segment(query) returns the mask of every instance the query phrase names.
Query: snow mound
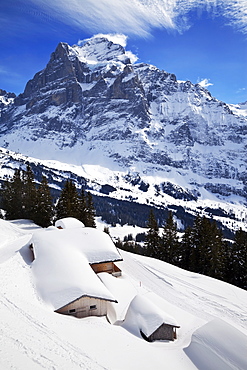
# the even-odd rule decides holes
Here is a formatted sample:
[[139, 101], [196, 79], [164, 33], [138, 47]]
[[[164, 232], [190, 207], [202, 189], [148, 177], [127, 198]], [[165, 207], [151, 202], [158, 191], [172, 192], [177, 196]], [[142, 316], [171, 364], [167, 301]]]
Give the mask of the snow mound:
[[2, 263], [6, 261], [10, 258], [24, 245], [28, 244], [31, 238], [31, 233], [28, 233], [28, 231], [24, 231], [19, 228], [14, 224], [8, 221], [2, 220], [0, 218], [0, 263]]
[[220, 319], [214, 319], [198, 329], [193, 333], [191, 344], [185, 350], [186, 353], [197, 367], [201, 370], [222, 369], [226, 370], [239, 369], [247, 369], [247, 358], [246, 354], [247, 346], [247, 336], [231, 325]]
[[25, 232], [21, 230], [16, 226], [7, 221], [0, 219], [0, 248], [1, 248], [8, 243], [13, 241], [26, 234], [25, 233]]
[[108, 304], [108, 320], [113, 324], [118, 321], [122, 321], [125, 319], [126, 313], [130, 303], [137, 294], [137, 289], [133, 285], [126, 275], [121, 275], [123, 276], [117, 278], [105, 272], [103, 272], [98, 274], [99, 277], [104, 284], [107, 288], [113, 295], [116, 299], [118, 303], [112, 303], [110, 307]]
[[70, 229], [48, 229], [37, 232], [33, 235], [32, 242], [35, 258], [32, 266], [36, 281], [38, 291], [43, 300], [50, 305], [56, 310], [84, 296], [99, 298], [111, 301], [117, 301], [104, 285], [91, 268], [90, 263], [95, 263], [120, 260], [121, 256], [117, 251], [109, 235], [93, 228], [72, 228]]
[[141, 331], [148, 337], [157, 329], [164, 323], [174, 326], [179, 327], [175, 319], [166, 313], [147, 298], [142, 295], [136, 295], [133, 300], [132, 300], [128, 309], [123, 327], [128, 330], [139, 336]]
[[64, 229], [71, 228], [83, 227], [85, 226], [82, 222], [75, 218], [71, 217], [67, 217], [56, 221], [55, 223], [55, 227]]

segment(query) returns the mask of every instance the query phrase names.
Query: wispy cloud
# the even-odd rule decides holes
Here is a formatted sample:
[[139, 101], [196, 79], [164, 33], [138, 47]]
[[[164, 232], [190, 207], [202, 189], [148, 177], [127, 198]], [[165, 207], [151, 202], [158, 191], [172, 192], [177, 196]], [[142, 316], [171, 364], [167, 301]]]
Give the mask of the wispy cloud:
[[201, 82], [199, 78], [198, 80], [198, 84], [203, 87], [206, 88], [210, 86], [214, 86], [213, 85], [210, 81], [209, 83], [210, 79], [204, 78], [206, 79], [202, 79]]
[[244, 93], [245, 93], [247, 89], [244, 87], [243, 88], [239, 88], [236, 92], [237, 94]]
[[53, 17], [55, 17], [66, 23], [73, 24], [82, 29], [92, 32], [114, 32], [131, 34], [135, 34], [144, 37], [152, 34], [152, 28], [157, 28], [175, 29], [181, 32], [188, 28], [190, 23], [189, 14], [190, 10], [205, 10], [209, 12], [214, 16], [220, 15], [226, 17], [226, 23], [230, 24], [245, 33], [247, 33], [247, 0], [69, 0], [55, 0], [51, 1], [47, 0], [29, 0], [30, 3], [40, 6], [41, 11], [49, 14]]
[[3, 68], [0, 64], [0, 75], [7, 75], [8, 73], [8, 72], [4, 66]]

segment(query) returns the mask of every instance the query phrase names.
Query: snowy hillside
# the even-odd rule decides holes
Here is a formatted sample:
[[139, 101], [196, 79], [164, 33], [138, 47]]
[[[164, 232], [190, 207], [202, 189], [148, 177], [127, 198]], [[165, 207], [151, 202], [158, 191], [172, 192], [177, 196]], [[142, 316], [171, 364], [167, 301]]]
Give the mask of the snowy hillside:
[[[245, 201], [242, 197], [232, 194], [222, 196], [212, 193], [204, 188], [202, 183], [203, 178], [199, 176], [197, 180], [201, 182], [200, 188], [200, 196], [195, 190], [192, 185], [188, 186], [189, 176], [184, 177], [173, 168], [168, 175], [161, 171], [153, 169], [151, 173], [141, 175], [135, 172], [131, 173], [124, 170], [111, 170], [105, 162], [105, 167], [98, 165], [82, 165], [68, 164], [60, 161], [50, 160], [42, 160], [35, 158], [22, 155], [0, 147], [0, 180], [13, 176], [15, 168], [26, 168], [26, 163], [29, 163], [33, 169], [35, 175], [36, 181], [41, 181], [41, 172], [48, 178], [50, 187], [55, 190], [61, 190], [66, 179], [71, 178], [79, 187], [83, 186], [93, 194], [102, 197], [110, 197], [110, 199], [125, 200], [131, 203], [136, 202], [140, 204], [154, 206], [163, 208], [170, 207], [176, 217], [176, 210], [173, 206], [182, 208], [189, 214], [194, 216], [197, 212], [208, 217], [212, 217], [219, 222], [225, 227], [235, 232], [240, 228], [247, 231], [247, 209]], [[182, 227], [183, 218], [178, 214], [178, 228]], [[229, 180], [221, 179], [221, 182], [227, 186]], [[47, 153], [50, 147], [44, 147]]]
[[[45, 304], [37, 294], [28, 246], [33, 231], [38, 228], [23, 220], [12, 222], [0, 220], [0, 264], [1, 286], [0, 305], [1, 309], [0, 328], [1, 333], [0, 340], [0, 368], [5, 369], [31, 370], [40, 369], [105, 369], [109, 370], [144, 369], [164, 369], [164, 363], [168, 369], [196, 369], [207, 370], [232, 369], [245, 370], [247, 366], [246, 352], [247, 344], [246, 306], [247, 292], [228, 284], [183, 270], [158, 260], [121, 252], [124, 262], [118, 262], [123, 272], [123, 277], [119, 279], [121, 288], [118, 294], [121, 302], [127, 302], [131, 295], [138, 293], [151, 300], [168, 315], [172, 316], [180, 326], [178, 330], [178, 339], [173, 342], [160, 342], [148, 343], [142, 338], [133, 322], [129, 319], [122, 325], [112, 325], [104, 318], [93, 317], [82, 319], [60, 315], [53, 312], [51, 307]], [[127, 292], [126, 286], [132, 286]], [[122, 306], [123, 311], [128, 308]]]

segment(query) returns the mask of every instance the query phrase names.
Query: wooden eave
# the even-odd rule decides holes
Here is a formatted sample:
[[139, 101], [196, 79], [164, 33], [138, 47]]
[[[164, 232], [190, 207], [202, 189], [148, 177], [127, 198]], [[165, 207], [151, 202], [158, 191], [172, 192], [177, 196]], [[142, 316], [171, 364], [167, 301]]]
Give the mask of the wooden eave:
[[55, 312], [61, 309], [62, 309], [70, 304], [71, 304], [81, 299], [82, 298], [86, 297], [91, 298], [102, 300], [108, 301], [116, 303], [118, 303], [118, 301], [116, 300], [112, 300], [114, 299], [100, 297], [94, 296], [88, 295], [90, 294], [86, 294], [84, 295], [83, 295], [69, 302], [55, 310]]
[[119, 259], [117, 259], [113, 260], [113, 259], [97, 262], [89, 262], [90, 265], [93, 265], [106, 263], [113, 262], [118, 262], [123, 261], [123, 258]]

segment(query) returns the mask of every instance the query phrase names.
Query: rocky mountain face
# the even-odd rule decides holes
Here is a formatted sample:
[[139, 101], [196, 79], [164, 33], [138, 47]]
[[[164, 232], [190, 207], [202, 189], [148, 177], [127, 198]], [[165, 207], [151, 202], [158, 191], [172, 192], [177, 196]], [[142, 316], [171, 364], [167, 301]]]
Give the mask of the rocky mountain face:
[[27, 84], [24, 92], [12, 100], [11, 104], [1, 104], [0, 131], [0, 147], [44, 160], [55, 160], [81, 166], [99, 166], [111, 172], [101, 181], [110, 185], [119, 195], [124, 187], [121, 182], [137, 187], [149, 197], [151, 189], [161, 204], [164, 194], [187, 201], [213, 197], [229, 201], [236, 201], [235, 194], [243, 204], [247, 202], [247, 177], [246, 162], [247, 140], [247, 117], [245, 109], [228, 105], [212, 97], [208, 91], [199, 84], [193, 84], [188, 81], [178, 81], [175, 75], [159, 69], [149, 64], [137, 63], [132, 53], [126, 51], [123, 46], [115, 44], [106, 37], [93, 37], [80, 46], [70, 46], [65, 43], [60, 43], [52, 54], [47, 66], [35, 75]]

